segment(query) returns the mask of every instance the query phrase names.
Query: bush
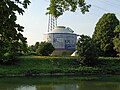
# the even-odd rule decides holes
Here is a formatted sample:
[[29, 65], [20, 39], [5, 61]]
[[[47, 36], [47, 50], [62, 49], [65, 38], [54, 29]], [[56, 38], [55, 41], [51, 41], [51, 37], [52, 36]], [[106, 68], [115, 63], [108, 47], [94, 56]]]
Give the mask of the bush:
[[80, 55], [81, 60], [80, 61], [85, 64], [88, 65], [94, 65], [96, 62], [97, 56], [98, 58], [97, 49], [95, 45], [90, 37], [85, 35], [81, 35], [79, 39], [78, 38], [77, 47], [77, 53], [79, 57]]
[[38, 55], [47, 56], [49, 56], [55, 49], [51, 43], [47, 42], [41, 42], [39, 45], [37, 50], [36, 51]]

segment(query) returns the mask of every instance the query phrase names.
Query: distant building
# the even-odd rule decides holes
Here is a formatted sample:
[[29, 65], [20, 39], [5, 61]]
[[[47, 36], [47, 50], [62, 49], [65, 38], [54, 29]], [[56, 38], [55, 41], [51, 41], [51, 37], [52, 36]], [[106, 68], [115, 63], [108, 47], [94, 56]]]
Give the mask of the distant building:
[[44, 41], [46, 41], [52, 43], [52, 44], [55, 48], [55, 51], [53, 51], [52, 55], [61, 56], [71, 55], [76, 49], [76, 46], [77, 34], [75, 34], [73, 30], [68, 27], [60, 26], [56, 26], [58, 27], [55, 27], [52, 31], [48, 32], [45, 34], [44, 35]]

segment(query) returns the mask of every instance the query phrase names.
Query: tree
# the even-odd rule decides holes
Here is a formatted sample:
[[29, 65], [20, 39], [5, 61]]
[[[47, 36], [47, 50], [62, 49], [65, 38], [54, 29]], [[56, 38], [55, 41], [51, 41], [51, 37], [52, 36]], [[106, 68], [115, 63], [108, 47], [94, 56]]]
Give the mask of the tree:
[[113, 38], [115, 37], [115, 33], [114, 32], [115, 28], [119, 23], [119, 21], [115, 15], [116, 14], [110, 13], [106, 13], [108, 14], [104, 14], [100, 19], [96, 25], [95, 30], [92, 37], [93, 41], [97, 44], [97, 46], [100, 50], [100, 54], [98, 55], [103, 56], [116, 56], [116, 51], [112, 48], [114, 47], [113, 42]]
[[84, 14], [85, 12], [89, 12], [89, 7], [90, 9], [91, 5], [86, 5], [85, 0], [50, 0], [50, 4], [48, 8], [47, 7], [48, 12], [45, 14], [51, 14], [55, 17], [57, 18], [58, 17], [64, 13], [66, 11], [70, 11], [75, 12], [78, 7], [79, 7], [82, 13]]
[[120, 56], [120, 23], [115, 29], [115, 31], [114, 31], [116, 35], [115, 36], [113, 40], [114, 45], [114, 49], [118, 52], [117, 55]]
[[37, 52], [36, 52], [39, 46], [39, 42], [36, 42], [35, 45], [32, 45], [28, 47], [28, 55], [37, 55]]
[[77, 53], [80, 58], [81, 58], [81, 62], [88, 65], [94, 65], [96, 62], [96, 60], [98, 56], [96, 45], [95, 45], [90, 37], [86, 35], [81, 35], [79, 39], [78, 38], [77, 47]]
[[37, 50], [37, 54], [44, 56], [49, 56], [55, 49], [51, 43], [47, 42], [41, 42]]
[[28, 53], [26, 54], [31, 55], [37, 55], [36, 52], [35, 46], [33, 45], [29, 46], [28, 47]]
[[19, 25], [20, 24], [16, 24], [17, 17], [15, 13], [18, 12], [19, 14], [23, 14], [24, 10], [18, 6], [19, 4], [23, 6], [25, 8], [27, 8], [27, 4], [28, 6], [30, 2], [29, 0], [22, 0], [24, 1], [16, 0], [1, 0], [0, 3], [0, 60], [4, 62], [5, 61], [7, 61], [13, 59], [14, 55], [20, 50], [21, 50], [22, 47], [20, 46], [26, 43], [26, 38], [24, 37], [23, 36], [21, 32], [23, 32], [24, 27]]
[[35, 52], [38, 48], [40, 43], [38, 42], [36, 42], [34, 46]]

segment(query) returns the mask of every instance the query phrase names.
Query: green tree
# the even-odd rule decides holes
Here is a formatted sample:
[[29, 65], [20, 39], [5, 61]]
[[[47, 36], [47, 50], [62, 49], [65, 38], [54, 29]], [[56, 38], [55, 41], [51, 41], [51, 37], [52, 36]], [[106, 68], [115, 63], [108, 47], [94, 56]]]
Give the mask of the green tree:
[[35, 51], [38, 49], [40, 43], [38, 42], [36, 42], [34, 47]]
[[88, 65], [95, 65], [98, 55], [96, 45], [95, 45], [90, 37], [86, 35], [81, 35], [79, 39], [78, 38], [77, 47], [77, 53], [80, 58], [81, 58], [81, 62]]
[[33, 45], [29, 46], [28, 47], [28, 53], [26, 54], [31, 55], [36, 55], [36, 53], [35, 46]]
[[51, 14], [55, 17], [57, 18], [58, 17], [64, 13], [66, 11], [70, 11], [75, 12], [78, 7], [79, 7], [81, 12], [84, 14], [85, 12], [89, 12], [89, 9], [91, 5], [87, 5], [85, 1], [86, 0], [50, 0], [50, 4], [48, 8], [47, 7], [48, 12], [45, 14]]
[[114, 31], [116, 35], [115, 36], [113, 40], [114, 45], [114, 49], [118, 52], [117, 55], [120, 56], [120, 23], [115, 29], [115, 31]]
[[23, 36], [21, 32], [23, 32], [24, 27], [19, 25], [19, 24], [16, 23], [17, 18], [16, 13], [17, 11], [19, 14], [23, 14], [24, 12], [23, 8], [21, 8], [17, 5], [21, 4], [24, 8], [27, 8], [27, 5], [31, 2], [27, 0], [20, 1], [18, 0], [1, 0], [0, 3], [0, 60], [4, 62], [5, 61], [7, 61], [13, 59], [15, 54], [23, 47], [20, 46], [26, 43], [26, 38], [24, 37]]
[[40, 55], [45, 56], [49, 56], [55, 49], [51, 43], [47, 42], [41, 42], [39, 45], [39, 46], [37, 50], [37, 54]]
[[28, 55], [37, 55], [37, 50], [39, 46], [39, 42], [36, 42], [35, 45], [32, 45], [28, 47]]
[[113, 42], [113, 38], [115, 37], [115, 33], [114, 32], [115, 28], [119, 23], [119, 21], [115, 15], [116, 14], [110, 13], [106, 13], [108, 14], [104, 14], [100, 19], [96, 25], [95, 30], [92, 37], [93, 41], [97, 44], [97, 46], [100, 50], [100, 56], [116, 56], [116, 51], [112, 48], [114, 47]]

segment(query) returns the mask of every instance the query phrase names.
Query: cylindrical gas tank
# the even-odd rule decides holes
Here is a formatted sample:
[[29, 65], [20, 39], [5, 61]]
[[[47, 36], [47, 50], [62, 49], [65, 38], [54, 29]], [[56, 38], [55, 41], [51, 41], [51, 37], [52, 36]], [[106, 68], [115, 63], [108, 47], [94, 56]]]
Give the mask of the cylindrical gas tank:
[[48, 42], [52, 43], [53, 47], [54, 45], [55, 51], [53, 51], [52, 55], [60, 56], [65, 55], [63, 56], [70, 55], [75, 51], [76, 47], [77, 34], [75, 34], [73, 30], [68, 27], [67, 28], [63, 26], [57, 26], [57, 27], [53, 29], [53, 30], [49, 32], [44, 35], [44, 40]]

